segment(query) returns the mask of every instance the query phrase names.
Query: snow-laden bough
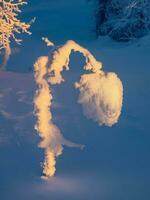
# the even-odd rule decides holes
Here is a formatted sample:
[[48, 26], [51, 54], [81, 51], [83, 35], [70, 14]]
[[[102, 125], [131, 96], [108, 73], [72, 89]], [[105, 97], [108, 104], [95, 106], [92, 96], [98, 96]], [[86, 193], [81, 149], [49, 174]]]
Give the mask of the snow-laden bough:
[[92, 119], [97, 122], [101, 125], [103, 124], [109, 126], [111, 126], [117, 122], [121, 112], [122, 103], [123, 89], [122, 83], [115, 73], [109, 72], [111, 73], [94, 73], [86, 74], [82, 75], [80, 81], [76, 83], [75, 82], [75, 87], [79, 89], [80, 93], [78, 102], [82, 105], [84, 114], [89, 118]]
[[34, 99], [35, 115], [37, 118], [37, 122], [35, 128], [39, 134], [42, 140], [39, 146], [45, 150], [45, 159], [43, 163], [43, 173], [44, 177], [49, 177], [54, 175], [56, 170], [56, 157], [62, 153], [64, 145], [71, 147], [78, 147], [82, 149], [83, 145], [73, 143], [67, 140], [62, 136], [61, 132], [57, 126], [53, 123], [53, 119], [51, 111], [52, 101], [52, 92], [50, 86], [56, 84], [61, 84], [64, 80], [62, 76], [62, 70], [69, 70], [69, 61], [70, 55], [72, 51], [76, 52], [80, 52], [85, 58], [85, 62], [84, 69], [90, 72], [81, 76], [80, 81], [75, 83], [75, 88], [79, 89], [79, 98], [78, 102], [82, 105], [84, 114], [89, 118], [92, 119], [100, 124], [111, 126], [117, 122], [121, 112], [122, 104], [123, 92], [123, 88], [122, 83], [115, 73], [104, 73], [102, 70], [102, 63], [96, 60], [94, 56], [86, 49], [82, 47], [73, 41], [67, 41], [63, 46], [56, 48], [50, 56], [45, 56], [38, 58], [34, 66], [35, 74], [35, 80], [38, 87]]

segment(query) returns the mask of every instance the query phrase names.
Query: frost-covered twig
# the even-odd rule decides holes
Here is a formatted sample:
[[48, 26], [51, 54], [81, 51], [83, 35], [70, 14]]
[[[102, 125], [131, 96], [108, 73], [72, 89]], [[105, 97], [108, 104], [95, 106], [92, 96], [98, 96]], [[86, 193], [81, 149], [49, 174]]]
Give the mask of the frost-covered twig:
[[21, 13], [21, 11], [20, 7], [26, 4], [27, 4], [27, 2], [22, 0], [18, 0], [17, 2], [14, 0], [0, 0], [0, 51], [4, 49], [5, 53], [2, 64], [1, 65], [1, 69], [4, 69], [8, 59], [11, 54], [11, 49], [10, 45], [12, 38], [17, 44], [21, 44], [21, 42], [22, 40], [17, 38], [16, 35], [16, 34], [20, 34], [21, 32], [29, 34], [31, 34], [31, 32], [29, 30], [31, 23], [27, 23], [23, 22], [19, 19], [18, 18], [18, 13]]

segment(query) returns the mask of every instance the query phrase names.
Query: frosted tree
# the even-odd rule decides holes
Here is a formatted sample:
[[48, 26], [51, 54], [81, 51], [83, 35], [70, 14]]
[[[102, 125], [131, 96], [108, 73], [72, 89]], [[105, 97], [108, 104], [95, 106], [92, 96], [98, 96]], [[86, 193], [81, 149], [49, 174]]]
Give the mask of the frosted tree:
[[[85, 116], [95, 121], [100, 125], [105, 124], [103, 125], [111, 126], [119, 121], [118, 120], [121, 113], [123, 94], [123, 87], [121, 81], [116, 74], [111, 72], [105, 73], [102, 69], [102, 63], [96, 60], [94, 56], [86, 49], [82, 47], [73, 41], [68, 41], [62, 46], [54, 49], [54, 50], [50, 56], [43, 56], [38, 58], [34, 66], [35, 74], [35, 80], [38, 87], [34, 99], [35, 117], [36, 115], [37, 121], [35, 127], [42, 141], [40, 142], [39, 147], [44, 149], [45, 153], [45, 156], [43, 164], [43, 174], [46, 178], [54, 175], [56, 170], [56, 158], [61, 155], [63, 150], [63, 146], [76, 147], [83, 148], [83, 145], [73, 143], [65, 139], [61, 133], [59, 129], [54, 123], [51, 109], [53, 97], [52, 93], [51, 86], [56, 84], [60, 84], [64, 81], [63, 74], [62, 75], [63, 70], [69, 70], [70, 54], [73, 52], [80, 52], [84, 56], [85, 60], [85, 64], [83, 67], [88, 73], [83, 74], [78, 82], [75, 83], [75, 88], [79, 90], [79, 97], [78, 101], [81, 105], [83, 109]], [[48, 46], [52, 46], [55, 45], [47, 39], [45, 40]]]
[[1, 65], [1, 69], [4, 69], [7, 62], [11, 53], [11, 49], [10, 44], [12, 39], [13, 40], [18, 44], [20, 44], [22, 40], [17, 38], [16, 35], [16, 34], [20, 34], [22, 32], [29, 34], [31, 34], [32, 33], [27, 30], [30, 28], [31, 23], [26, 23], [19, 20], [21, 19], [18, 19], [18, 14], [22, 12], [21, 11], [20, 7], [26, 4], [27, 4], [27, 2], [22, 0], [0, 0], [0, 51], [4, 51], [4, 55], [3, 60]]

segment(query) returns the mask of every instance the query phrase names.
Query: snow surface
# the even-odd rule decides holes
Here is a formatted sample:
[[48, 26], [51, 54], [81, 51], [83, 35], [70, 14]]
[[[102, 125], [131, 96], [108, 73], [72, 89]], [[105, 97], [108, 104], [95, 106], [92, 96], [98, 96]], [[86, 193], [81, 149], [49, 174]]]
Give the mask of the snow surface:
[[[149, 200], [150, 194], [149, 190], [150, 178], [150, 161], [149, 157], [150, 151], [149, 118], [150, 100], [150, 70], [149, 66], [150, 60], [150, 36], [145, 37], [141, 40], [125, 44], [113, 42], [106, 37], [95, 40], [91, 33], [91, 29], [92, 25], [88, 23], [89, 15], [93, 9], [91, 4], [85, 8], [86, 2], [83, 0], [73, 0], [49, 1], [44, 0], [42, 1], [33, 1], [31, 10], [27, 9], [25, 13], [29, 16], [38, 14], [37, 21], [33, 27], [33, 36], [30, 38], [25, 38], [24, 43], [11, 58], [8, 64], [8, 72], [0, 72], [0, 155], [1, 159], [0, 164], [0, 194], [1, 200], [16, 199], [46, 200], [50, 199], [57, 200], [84, 200], [99, 199], [106, 200]], [[40, 43], [41, 36], [46, 36], [54, 43], [60, 44], [69, 39], [74, 39], [83, 46], [89, 49], [97, 59], [103, 62], [105, 71], [113, 71], [119, 75], [124, 85], [124, 101], [122, 114], [118, 124], [110, 128], [100, 126], [84, 117], [80, 105], [77, 104], [78, 92], [73, 90], [73, 83], [79, 80], [80, 75], [83, 73], [82, 69], [83, 61], [80, 54], [72, 55], [70, 67], [72, 69], [68, 72], [64, 72], [65, 81], [62, 85], [53, 87], [54, 99], [53, 110], [54, 120], [63, 132], [65, 137], [78, 143], [82, 143], [86, 145], [85, 149], [81, 151], [77, 149], [66, 149], [62, 157], [58, 159], [57, 165], [58, 171], [55, 177], [47, 182], [40, 179], [40, 175], [41, 169], [39, 165], [43, 158], [42, 151], [36, 147], [40, 139], [34, 130], [35, 119], [32, 114], [33, 108], [33, 98], [36, 87], [34, 81], [32, 69], [32, 65], [39, 55], [47, 55], [49, 50], [42, 41]], [[76, 17], [72, 14], [78, 11]], [[47, 20], [49, 24], [45, 26]]]

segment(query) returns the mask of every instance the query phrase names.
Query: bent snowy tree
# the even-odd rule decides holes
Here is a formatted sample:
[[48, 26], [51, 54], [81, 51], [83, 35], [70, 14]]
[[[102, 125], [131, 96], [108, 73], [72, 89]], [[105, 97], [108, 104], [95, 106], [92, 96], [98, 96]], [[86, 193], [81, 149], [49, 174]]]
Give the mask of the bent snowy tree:
[[65, 80], [62, 76], [62, 72], [64, 69], [69, 70], [69, 58], [72, 51], [79, 52], [83, 55], [85, 59], [85, 63], [84, 68], [88, 73], [81, 75], [80, 81], [75, 83], [75, 88], [79, 90], [79, 98], [78, 102], [82, 105], [84, 113], [87, 117], [99, 123], [99, 125], [104, 124], [108, 126], [111, 126], [117, 122], [121, 112], [122, 104], [123, 92], [123, 88], [122, 83], [115, 73], [106, 73], [102, 71], [102, 63], [96, 60], [94, 56], [86, 49], [82, 47], [73, 41], [69, 41], [62, 46], [58, 48], [49, 56], [45, 56], [38, 58], [34, 66], [35, 72], [35, 80], [38, 87], [35, 96], [34, 101], [35, 115], [37, 118], [37, 122], [35, 128], [42, 140], [39, 146], [45, 150], [45, 158], [43, 164], [43, 171], [44, 177], [49, 177], [54, 175], [56, 170], [56, 157], [62, 154], [63, 146], [76, 147], [80, 147], [82, 150], [83, 145], [73, 143], [67, 140], [62, 136], [61, 132], [57, 126], [53, 122], [53, 118], [51, 110], [52, 100], [53, 98], [52, 91], [49, 85], [60, 84]]
[[18, 13], [22, 12], [21, 11], [20, 6], [22, 6], [25, 4], [27, 4], [27, 2], [22, 0], [18, 0], [17, 2], [14, 0], [0, 0], [0, 51], [4, 50], [4, 55], [3, 60], [1, 65], [1, 69], [4, 69], [5, 66], [9, 57], [11, 54], [11, 49], [10, 44], [12, 39], [18, 44], [20, 44], [22, 40], [17, 38], [16, 39], [16, 34], [18, 34], [22, 32], [29, 34], [31, 34], [32, 33], [27, 30], [30, 28], [30, 23], [26, 23], [22, 22], [18, 19]]

